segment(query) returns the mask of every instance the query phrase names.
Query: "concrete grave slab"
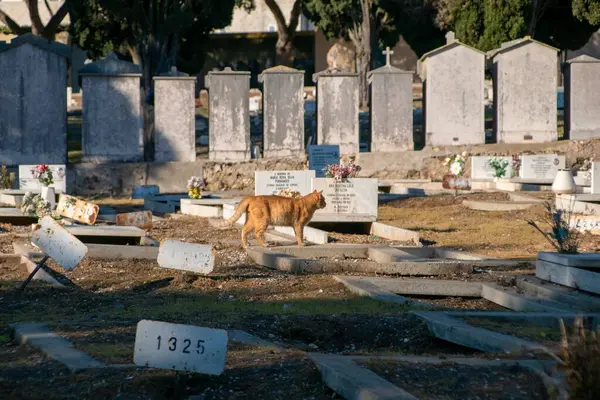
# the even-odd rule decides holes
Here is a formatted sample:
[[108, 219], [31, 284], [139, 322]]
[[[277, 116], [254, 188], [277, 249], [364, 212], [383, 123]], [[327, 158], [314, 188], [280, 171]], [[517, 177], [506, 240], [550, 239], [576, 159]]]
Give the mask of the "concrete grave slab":
[[103, 368], [105, 364], [93, 358], [87, 354], [74, 348], [70, 342], [63, 338], [52, 332], [45, 323], [18, 323], [10, 325], [14, 330], [16, 341], [21, 344], [26, 344], [39, 349], [45, 354], [51, 358], [65, 365], [71, 372], [75, 372], [92, 368]]
[[146, 246], [103, 244], [89, 243], [87, 244], [88, 250], [87, 257], [91, 259], [135, 259], [156, 260], [159, 253], [159, 248], [157, 247]]
[[462, 205], [468, 208], [473, 210], [484, 211], [494, 211], [498, 212], [515, 211], [524, 210], [528, 209], [537, 204], [538, 203], [532, 202], [526, 202], [504, 201], [487, 201], [467, 200], [463, 200]]
[[600, 294], [600, 274], [598, 273], [575, 267], [570, 267], [545, 261], [538, 259], [536, 265], [536, 277], [547, 281], [597, 294]]
[[219, 206], [215, 206], [195, 204], [185, 203], [182, 201], [180, 210], [181, 214], [188, 215], [196, 216], [206, 218], [223, 218], [223, 208]]
[[38, 218], [27, 215], [23, 215], [20, 209], [14, 208], [0, 208], [0, 222], [4, 222], [9, 223], [15, 225], [29, 225], [33, 223], [37, 222]]
[[85, 243], [114, 244], [133, 244], [138, 245], [145, 236], [145, 231], [139, 228], [131, 226], [113, 226], [107, 225], [99, 226], [71, 225], [65, 227], [68, 231]]
[[531, 277], [521, 277], [517, 279], [517, 287], [521, 290], [536, 296], [550, 300], [572, 305], [579, 309], [587, 312], [596, 311], [600, 311], [600, 297], [589, 295], [581, 291], [548, 282], [536, 277]]
[[[304, 240], [312, 243], [319, 244], [327, 244], [329, 239], [328, 234], [326, 231], [308, 226], [305, 226], [303, 232], [304, 236]], [[295, 233], [293, 228], [291, 227], [276, 226], [272, 228], [276, 231], [282, 233], [295, 238]]]
[[176, 213], [180, 208], [180, 204], [181, 200], [189, 198], [188, 193], [182, 194], [172, 194], [150, 195], [144, 197], [144, 208], [158, 214], [165, 214]]
[[15, 189], [5, 189], [0, 191], [0, 204], [3, 204], [16, 207], [20, 207], [26, 192], [30, 192], [34, 194], [40, 194], [42, 190], [29, 190], [27, 191]]
[[378, 400], [417, 400], [417, 398], [386, 380], [368, 369], [358, 366], [349, 359], [342, 356], [309, 353], [309, 358], [314, 362], [321, 374], [325, 383], [333, 390], [348, 400], [363, 400], [367, 399]]
[[404, 242], [411, 241], [417, 245], [420, 245], [420, 236], [418, 232], [413, 231], [398, 227], [391, 226], [380, 222], [374, 222], [371, 224], [370, 233], [372, 235], [377, 236], [391, 240], [396, 241], [400, 241]]
[[159, 253], [157, 260], [159, 265], [164, 268], [176, 269], [193, 272], [201, 274], [207, 274], [213, 271], [214, 265], [215, 251], [213, 247], [209, 246], [192, 243], [188, 243], [172, 240], [167, 240], [160, 244]]
[[600, 253], [567, 254], [562, 254], [551, 252], [538, 252], [538, 260], [540, 260], [569, 267], [593, 269], [596, 270], [600, 270]]

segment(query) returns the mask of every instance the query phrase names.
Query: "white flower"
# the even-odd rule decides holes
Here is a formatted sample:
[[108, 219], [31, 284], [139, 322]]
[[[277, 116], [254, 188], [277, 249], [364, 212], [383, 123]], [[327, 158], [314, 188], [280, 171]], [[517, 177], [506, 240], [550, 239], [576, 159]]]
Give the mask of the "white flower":
[[446, 164], [450, 163], [450, 158], [449, 157], [445, 159], [445, 164], [448, 165]]
[[467, 156], [467, 152], [465, 151], [463, 151], [461, 155], [463, 156], [461, 157], [466, 157]]
[[450, 172], [454, 175], [458, 175], [460, 174], [462, 170], [462, 166], [457, 161], [450, 166]]

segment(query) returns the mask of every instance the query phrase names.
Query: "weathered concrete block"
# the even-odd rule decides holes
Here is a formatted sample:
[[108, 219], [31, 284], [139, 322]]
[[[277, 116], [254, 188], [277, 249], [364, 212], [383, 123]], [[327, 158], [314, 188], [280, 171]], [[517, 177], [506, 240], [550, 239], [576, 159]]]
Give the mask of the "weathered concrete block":
[[0, 48], [0, 164], [14, 166], [21, 164], [65, 164], [67, 160], [67, 127], [66, 112], [67, 60], [70, 56], [70, 48], [60, 43], [51, 42], [41, 37], [28, 34], [12, 39], [11, 43]]
[[155, 157], [155, 162], [190, 161], [196, 161], [195, 127], [195, 90], [196, 76], [158, 76], [154, 78], [154, 89]]
[[263, 102], [264, 106], [263, 117], [263, 133], [264, 137], [263, 150], [265, 158], [274, 157], [300, 156], [304, 154], [304, 72], [283, 66], [277, 66], [263, 71], [259, 76], [259, 82], [263, 82]]
[[536, 263], [536, 277], [548, 281], [570, 287], [598, 294], [600, 294], [600, 273], [574, 267], [570, 267], [545, 261], [538, 259]]
[[563, 66], [565, 81], [565, 135], [572, 140], [580, 140], [591, 139], [600, 137], [600, 114], [596, 111], [600, 103], [600, 60], [585, 54], [567, 61]]
[[88, 250], [86, 246], [78, 239], [64, 228], [50, 216], [45, 216], [41, 221], [40, 228], [33, 232], [31, 242], [45, 253], [52, 258], [55, 263], [67, 270], [71, 270], [75, 268], [87, 254]]
[[[328, 244], [328, 234], [327, 232], [313, 227], [305, 226], [303, 231], [304, 239], [312, 243], [319, 244]], [[279, 232], [295, 237], [295, 233], [293, 228], [291, 227], [275, 226], [274, 229]]]
[[116, 215], [116, 224], [119, 226], [132, 226], [147, 230], [152, 228], [152, 221], [153, 219], [151, 211], [137, 211], [139, 212], [124, 213]]
[[194, 272], [201, 274], [207, 274], [213, 271], [215, 252], [213, 247], [191, 243], [186, 243], [173, 240], [167, 240], [160, 245], [157, 261], [161, 267], [176, 269]]
[[341, 154], [354, 154], [359, 152], [359, 122], [358, 118], [359, 106], [359, 78], [357, 73], [331, 73], [326, 70], [313, 75], [313, 80], [317, 85], [318, 98], [317, 103], [317, 144], [339, 145]]
[[373, 235], [382, 237], [390, 240], [399, 241], [411, 241], [416, 244], [420, 244], [420, 236], [418, 232], [413, 231], [402, 228], [392, 226], [388, 225], [378, 222], [372, 222], [371, 227], [370, 234]]
[[191, 204], [186, 202], [182, 202], [180, 210], [182, 214], [195, 216], [207, 218], [219, 218], [223, 217], [223, 210], [222, 206], [214, 205], [216, 206], [207, 205], [203, 205]]
[[206, 79], [206, 84], [209, 89], [209, 146], [209, 160], [245, 160], [250, 159], [250, 134], [249, 103], [248, 99], [250, 72], [234, 71], [226, 67], [225, 71], [217, 72], [210, 71]]

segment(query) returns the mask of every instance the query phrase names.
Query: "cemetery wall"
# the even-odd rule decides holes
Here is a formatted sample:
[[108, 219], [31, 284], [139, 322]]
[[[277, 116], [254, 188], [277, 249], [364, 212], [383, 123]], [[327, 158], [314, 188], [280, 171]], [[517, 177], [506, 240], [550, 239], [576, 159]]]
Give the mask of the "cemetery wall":
[[[246, 190], [253, 193], [254, 183], [254, 172], [258, 170], [282, 171], [287, 170], [303, 170], [307, 163], [306, 158], [296, 158], [264, 159], [239, 162], [223, 162], [200, 160], [194, 162], [148, 163], [80, 164], [72, 164], [68, 166], [68, 190], [77, 194], [95, 194], [99, 193], [122, 194], [129, 194], [136, 185], [159, 185], [162, 193], [180, 193], [186, 191], [186, 183], [190, 176], [203, 175], [209, 190]], [[466, 151], [472, 156], [507, 156], [515, 154], [557, 154], [566, 156], [566, 167], [573, 167], [579, 158], [600, 158], [600, 139], [587, 141], [562, 141], [539, 144], [493, 144], [473, 146], [461, 146], [426, 148], [421, 151], [361, 153], [355, 160], [362, 168], [360, 177], [373, 177], [381, 179], [431, 179], [439, 182], [449, 169], [443, 165], [444, 159], [449, 155]], [[465, 166], [465, 176], [470, 177], [470, 159]]]

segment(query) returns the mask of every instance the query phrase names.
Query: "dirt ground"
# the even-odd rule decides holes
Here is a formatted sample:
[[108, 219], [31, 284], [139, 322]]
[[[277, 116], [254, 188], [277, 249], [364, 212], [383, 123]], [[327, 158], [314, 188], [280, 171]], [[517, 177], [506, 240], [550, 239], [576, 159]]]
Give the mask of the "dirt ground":
[[545, 386], [539, 377], [533, 373], [520, 367], [502, 367], [468, 366], [451, 363], [436, 365], [377, 360], [364, 363], [367, 367], [386, 379], [421, 399], [442, 400], [457, 400], [470, 399], [493, 400], [540, 400], [548, 398]]
[[[205, 277], [159, 267], [156, 262], [145, 260], [84, 260], [76, 269], [66, 272], [51, 262], [47, 263], [66, 286], [58, 289], [37, 281], [32, 281], [21, 298], [15, 295], [14, 288], [27, 274], [14, 259], [0, 258], [0, 398], [63, 398], [182, 399], [192, 395], [202, 395], [204, 399], [318, 399], [335, 398], [333, 393], [323, 385], [320, 376], [305, 354], [310, 351], [344, 354], [464, 355], [494, 357], [435, 339], [421, 320], [409, 313], [409, 306], [381, 302], [353, 294], [329, 275], [296, 276], [256, 266], [240, 245], [239, 229], [220, 230], [213, 228], [206, 219], [177, 215], [154, 223], [148, 235], [157, 240], [171, 239], [210, 245], [216, 249], [215, 271]], [[148, 319], [223, 329], [240, 329], [281, 346], [280, 350], [229, 343], [226, 372], [218, 377], [134, 368], [98, 370], [71, 374], [60, 364], [27, 347], [18, 346], [11, 341], [9, 324], [17, 322], [47, 322], [54, 331], [72, 341], [74, 346], [107, 363], [132, 363], [136, 324], [142, 319]], [[485, 213], [468, 210], [460, 205], [461, 199], [486, 197], [481, 195], [445, 196], [398, 201], [380, 208], [381, 221], [411, 229], [418, 228], [426, 244], [451, 247], [501, 257], [533, 258], [538, 250], [547, 249], [542, 237], [523, 222], [524, 218], [541, 215], [541, 210], [513, 213]], [[516, 271], [500, 267], [472, 275], [450, 276], [443, 279], [491, 280], [511, 286], [511, 273], [532, 273], [522, 268]], [[31, 227], [2, 224], [0, 228], [0, 253], [12, 253], [12, 242], [29, 233]], [[426, 299], [431, 303], [461, 309], [503, 309], [482, 299]], [[97, 202], [127, 211], [140, 206], [123, 200], [105, 199]], [[347, 242], [377, 242], [378, 238], [363, 235], [333, 234]], [[503, 382], [504, 374], [483, 374], [481, 379], [493, 386]], [[582, 248], [600, 249], [600, 240], [585, 235]], [[443, 379], [443, 375], [433, 373], [431, 379]]]

